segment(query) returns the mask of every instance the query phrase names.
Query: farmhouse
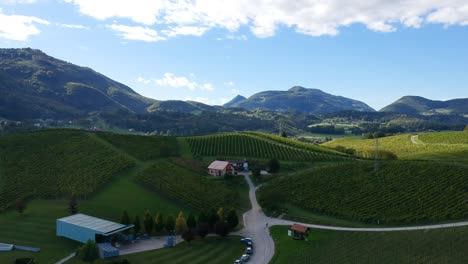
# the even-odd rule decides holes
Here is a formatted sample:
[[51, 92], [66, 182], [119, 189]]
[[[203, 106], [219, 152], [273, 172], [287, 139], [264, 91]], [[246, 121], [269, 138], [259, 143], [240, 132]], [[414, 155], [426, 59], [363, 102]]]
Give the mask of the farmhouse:
[[231, 164], [227, 161], [222, 161], [214, 160], [208, 167], [208, 173], [213, 176], [219, 176], [232, 175], [234, 174], [234, 170]]
[[74, 215], [62, 218], [56, 220], [56, 235], [68, 238], [80, 242], [84, 243], [90, 240], [97, 242], [100, 252], [101, 259], [102, 258], [110, 257], [119, 255], [119, 250], [110, 244], [115, 241], [115, 237], [120, 233], [133, 227], [133, 225], [125, 225], [94, 217], [82, 214], [76, 214]]
[[307, 238], [308, 234], [308, 232], [310, 228], [299, 224], [295, 224], [291, 226], [292, 235], [293, 239], [299, 240], [303, 240]]

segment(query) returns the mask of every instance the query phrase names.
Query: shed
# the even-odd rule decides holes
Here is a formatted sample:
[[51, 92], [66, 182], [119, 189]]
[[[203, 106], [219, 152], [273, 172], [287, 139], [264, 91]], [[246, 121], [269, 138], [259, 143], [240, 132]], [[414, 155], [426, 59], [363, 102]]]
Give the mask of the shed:
[[66, 237], [70, 239], [84, 243], [90, 240], [95, 241], [99, 243], [109, 239], [113, 235], [129, 229], [133, 227], [133, 225], [125, 225], [102, 219], [82, 214], [77, 214], [62, 218], [56, 220], [56, 235], [59, 236]]
[[208, 166], [208, 173], [213, 176], [224, 176], [227, 174], [233, 174], [233, 168], [231, 164], [227, 161], [223, 161], [215, 160]]
[[293, 238], [299, 240], [303, 240], [307, 238], [308, 234], [308, 232], [310, 228], [299, 224], [293, 224], [291, 227], [291, 229], [293, 233]]

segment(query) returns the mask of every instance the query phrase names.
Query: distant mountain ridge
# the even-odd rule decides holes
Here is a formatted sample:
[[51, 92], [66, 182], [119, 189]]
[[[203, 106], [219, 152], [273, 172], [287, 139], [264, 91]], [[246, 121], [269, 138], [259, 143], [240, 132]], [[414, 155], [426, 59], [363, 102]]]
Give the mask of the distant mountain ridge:
[[381, 109], [380, 112], [389, 112], [409, 114], [426, 115], [468, 114], [468, 98], [455, 99], [446, 101], [431, 100], [423, 97], [417, 96], [405, 96], [391, 104]]
[[296, 86], [286, 91], [266, 91], [255, 94], [248, 98], [241, 100], [237, 97], [224, 106], [227, 107], [236, 107], [248, 109], [263, 108], [276, 111], [298, 111], [306, 113], [313, 113], [318, 114], [335, 112], [349, 110], [368, 112], [374, 112], [375, 110], [364, 103], [359, 101], [340, 96], [337, 96], [326, 93], [318, 89], [313, 89]]
[[153, 104], [155, 100], [143, 97], [128, 87], [88, 68], [79, 66], [51, 57], [39, 50], [26, 48], [24, 49], [0, 49], [0, 116], [6, 118], [15, 120], [28, 119], [66, 118], [84, 116], [92, 112], [109, 112], [123, 109], [135, 113], [147, 113], [147, 108]]

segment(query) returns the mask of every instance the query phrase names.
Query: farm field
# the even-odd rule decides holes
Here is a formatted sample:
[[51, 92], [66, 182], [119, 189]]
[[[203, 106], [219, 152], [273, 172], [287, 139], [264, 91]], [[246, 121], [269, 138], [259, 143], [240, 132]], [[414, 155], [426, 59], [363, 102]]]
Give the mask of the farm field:
[[298, 263], [334, 263], [338, 264], [345, 263], [391, 264], [436, 263], [459, 264], [468, 263], [468, 252], [465, 247], [468, 243], [468, 227], [433, 230], [427, 230], [403, 232], [346, 232], [312, 229], [309, 233], [309, 241], [297, 241], [287, 236], [288, 227], [275, 226], [270, 229], [275, 243], [276, 252], [271, 264]]
[[70, 130], [52, 130], [43, 132], [23, 133], [0, 137], [0, 210], [11, 206], [19, 199], [24, 199], [34, 196], [53, 198], [74, 195], [82, 197], [89, 195], [101, 185], [109, 181], [113, 175], [134, 165], [134, 161], [126, 156], [118, 153], [93, 139], [89, 133]]
[[[468, 162], [468, 146], [459, 144], [453, 145], [445, 144], [441, 145], [435, 144], [415, 144], [411, 142], [411, 135], [407, 134], [403, 135], [391, 136], [379, 139], [379, 149], [391, 152], [398, 156], [398, 159], [436, 160], [455, 161]], [[322, 144], [324, 146], [333, 148], [334, 147], [341, 146], [354, 149], [360, 151], [375, 151], [375, 139], [365, 139], [354, 137], [338, 139]], [[450, 134], [444, 133], [434, 133], [431, 138], [436, 137], [439, 141], [442, 136], [446, 140], [451, 137]], [[424, 135], [420, 138], [420, 140], [424, 141]]]
[[458, 131], [454, 132], [450, 132], [430, 133], [426, 133], [418, 135], [418, 139], [424, 143], [429, 144], [468, 144], [468, 131]]
[[260, 133], [255, 133], [227, 133], [204, 136], [198, 136], [185, 138], [189, 144], [194, 156], [209, 157], [238, 157], [251, 159], [252, 158], [275, 158], [281, 160], [316, 161], [331, 160], [338, 160], [343, 159], [343, 155], [331, 150], [309, 144]]
[[[418, 161], [394, 161], [380, 162], [378, 171], [374, 172], [374, 163], [362, 161], [358, 163], [345, 163], [306, 171], [297, 175], [280, 177], [270, 181], [258, 190], [259, 202], [267, 212], [280, 211], [285, 204], [289, 204], [317, 214], [368, 224], [393, 225], [407, 225], [433, 223], [462, 220], [468, 218], [468, 197], [466, 193], [466, 166], [460, 165]], [[288, 213], [294, 219], [294, 210]], [[302, 217], [303, 213], [295, 217]]]

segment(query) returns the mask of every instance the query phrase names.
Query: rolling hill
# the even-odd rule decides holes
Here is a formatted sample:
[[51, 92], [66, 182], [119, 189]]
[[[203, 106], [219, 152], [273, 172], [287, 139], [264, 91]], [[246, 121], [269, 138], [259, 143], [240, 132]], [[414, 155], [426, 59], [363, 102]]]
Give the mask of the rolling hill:
[[437, 115], [460, 114], [468, 114], [468, 98], [462, 99], [456, 99], [445, 101], [440, 101], [427, 99], [423, 97], [415, 96], [405, 96], [393, 103], [381, 109], [380, 112], [389, 112], [409, 114], [430, 115]]
[[24, 49], [0, 49], [0, 116], [9, 119], [16, 120], [29, 119], [66, 118], [84, 116], [91, 112], [106, 112], [120, 110], [125, 110], [136, 113], [145, 113], [154, 100], [143, 97], [128, 87], [88, 68], [75, 65], [52, 57], [38, 50], [26, 48]]
[[237, 97], [233, 99], [235, 103], [232, 101], [225, 105], [227, 107], [238, 107], [247, 109], [264, 108], [277, 111], [298, 111], [308, 113], [329, 113], [347, 110], [366, 111], [371, 112], [376, 111], [364, 103], [359, 101], [339, 96], [332, 95], [324, 92], [318, 89], [308, 89], [300, 86], [296, 86], [286, 91], [266, 91], [255, 94], [248, 98], [240, 101]]

